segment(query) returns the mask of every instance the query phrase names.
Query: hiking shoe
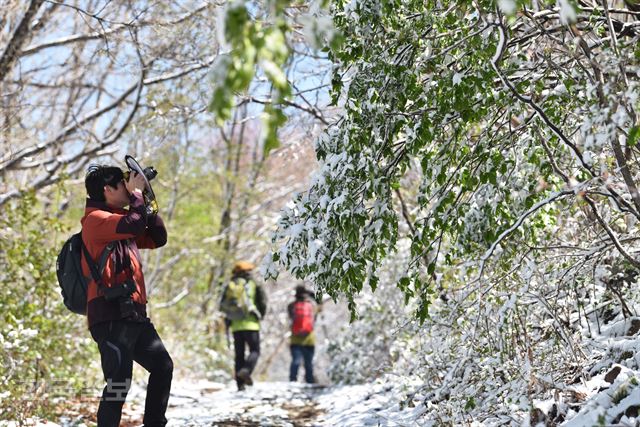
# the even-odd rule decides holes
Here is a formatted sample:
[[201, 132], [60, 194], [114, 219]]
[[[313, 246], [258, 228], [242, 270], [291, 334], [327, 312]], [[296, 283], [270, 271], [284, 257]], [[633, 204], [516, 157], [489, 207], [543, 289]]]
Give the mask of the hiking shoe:
[[245, 386], [243, 383], [237, 383], [237, 387], [238, 391], [244, 391], [246, 387]]
[[243, 383], [244, 384], [251, 386], [253, 385], [253, 382], [248, 369], [246, 368], [242, 368], [237, 374], [237, 379]]

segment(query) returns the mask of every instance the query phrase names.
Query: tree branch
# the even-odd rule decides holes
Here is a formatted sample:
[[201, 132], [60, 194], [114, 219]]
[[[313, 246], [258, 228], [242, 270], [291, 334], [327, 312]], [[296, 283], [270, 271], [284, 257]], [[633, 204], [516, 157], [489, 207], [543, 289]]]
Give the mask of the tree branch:
[[0, 82], [4, 80], [15, 62], [19, 56], [19, 52], [22, 45], [28, 38], [30, 31], [31, 21], [44, 1], [45, 0], [32, 0], [29, 5], [22, 19], [15, 30], [5, 49], [0, 56]]
[[126, 30], [134, 26], [137, 28], [154, 25], [161, 26], [169, 26], [178, 24], [189, 19], [203, 10], [211, 6], [210, 4], [204, 4], [196, 9], [174, 20], [165, 22], [141, 21], [136, 25], [130, 24], [119, 24], [113, 28], [101, 31], [97, 31], [87, 34], [77, 34], [64, 37], [46, 42], [36, 45], [29, 46], [20, 52], [20, 56], [29, 56], [49, 48], [63, 46], [72, 43], [101, 39], [105, 39], [109, 36]]
[[[27, 157], [35, 155], [59, 143], [69, 136], [81, 129], [83, 125], [118, 107], [140, 86], [139, 82], [132, 85], [127, 89], [115, 100], [111, 103], [103, 107], [88, 113], [75, 123], [69, 125], [62, 130], [57, 136], [50, 140], [24, 149], [16, 154], [9, 154], [5, 155], [0, 164], [0, 172], [15, 169], [20, 162]], [[215, 58], [211, 58], [207, 61], [193, 66], [183, 70], [144, 80], [143, 85], [147, 86], [175, 79], [190, 73], [210, 66], [213, 62]]]

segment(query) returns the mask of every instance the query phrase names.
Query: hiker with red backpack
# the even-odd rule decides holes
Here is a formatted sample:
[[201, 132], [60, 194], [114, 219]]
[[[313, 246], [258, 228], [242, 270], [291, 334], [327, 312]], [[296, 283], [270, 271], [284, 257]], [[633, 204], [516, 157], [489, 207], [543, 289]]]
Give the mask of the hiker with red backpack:
[[173, 363], [146, 311], [147, 297], [139, 249], [153, 249], [166, 245], [167, 231], [160, 216], [147, 210], [142, 196], [148, 184], [142, 175], [132, 171], [125, 181], [123, 170], [114, 166], [91, 165], [85, 179], [85, 185], [88, 196], [85, 213], [82, 219], [82, 252], [81, 264], [83, 273], [88, 279], [86, 311], [90, 333], [98, 345], [104, 377], [107, 384], [103, 391], [97, 415], [98, 427], [117, 427], [120, 423], [122, 408], [131, 385], [133, 360], [150, 372], [148, 384], [143, 423], [145, 427], [161, 427], [166, 425], [165, 413], [167, 408], [172, 378]]
[[313, 361], [316, 339], [314, 329], [314, 324], [316, 309], [315, 301], [313, 293], [305, 288], [304, 285], [298, 285], [295, 289], [295, 301], [288, 305], [288, 311], [291, 322], [291, 326], [290, 349], [292, 358], [289, 379], [291, 381], [297, 381], [298, 371], [301, 361], [304, 361], [305, 375], [305, 381], [310, 384], [315, 382], [315, 378], [313, 372]]
[[[260, 322], [266, 313], [267, 305], [267, 299], [262, 287], [253, 279], [251, 272], [255, 267], [252, 263], [245, 261], [237, 261], [233, 267], [231, 280], [223, 289], [220, 304], [220, 310], [224, 313], [226, 322], [233, 333], [235, 356], [234, 374], [238, 391], [244, 390], [246, 386], [254, 385], [251, 375], [257, 363], [260, 353]], [[245, 356], [247, 346], [249, 350], [249, 354]]]

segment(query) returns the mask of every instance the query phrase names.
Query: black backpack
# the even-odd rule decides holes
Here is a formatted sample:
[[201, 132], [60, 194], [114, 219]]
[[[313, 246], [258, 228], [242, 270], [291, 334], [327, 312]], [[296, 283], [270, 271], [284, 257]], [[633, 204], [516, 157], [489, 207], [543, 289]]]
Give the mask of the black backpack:
[[82, 271], [81, 262], [81, 254], [84, 253], [94, 279], [100, 286], [102, 274], [104, 270], [108, 256], [113, 249], [114, 245], [110, 243], [103, 251], [101, 255], [99, 268], [95, 264], [84, 244], [81, 235], [81, 231], [71, 236], [64, 244], [57, 258], [56, 269], [58, 281], [65, 306], [71, 311], [78, 314], [86, 315], [87, 305], [87, 290], [90, 278], [84, 276]]

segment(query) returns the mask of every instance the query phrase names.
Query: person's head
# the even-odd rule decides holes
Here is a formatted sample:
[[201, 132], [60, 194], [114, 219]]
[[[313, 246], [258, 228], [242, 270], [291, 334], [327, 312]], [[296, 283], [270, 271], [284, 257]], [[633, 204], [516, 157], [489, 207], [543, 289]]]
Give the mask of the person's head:
[[85, 179], [85, 185], [88, 197], [94, 201], [106, 202], [109, 206], [124, 207], [129, 204], [129, 194], [124, 184], [124, 176], [121, 169], [115, 166], [95, 165], [89, 166]]
[[255, 269], [255, 265], [250, 262], [246, 261], [237, 261], [234, 265], [232, 272], [233, 276], [246, 276], [250, 275], [251, 271]]
[[298, 299], [303, 299], [307, 296], [311, 296], [311, 292], [309, 290], [308, 291], [304, 285], [297, 285], [295, 289], [295, 298]]

